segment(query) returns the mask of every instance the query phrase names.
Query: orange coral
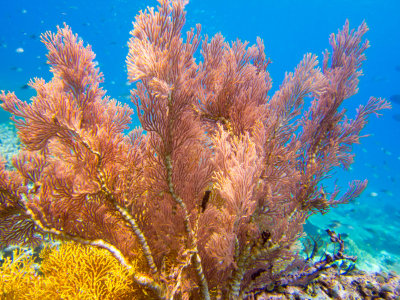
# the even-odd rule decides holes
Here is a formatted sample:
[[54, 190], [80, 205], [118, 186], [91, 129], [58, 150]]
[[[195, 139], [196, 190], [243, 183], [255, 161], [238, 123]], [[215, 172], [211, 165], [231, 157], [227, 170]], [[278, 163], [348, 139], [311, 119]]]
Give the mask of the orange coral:
[[148, 297], [146, 291], [135, 285], [132, 280], [132, 273], [122, 266], [108, 251], [88, 246], [84, 246], [70, 242], [62, 243], [58, 246], [46, 246], [40, 254], [42, 259], [37, 272], [34, 267], [36, 263], [33, 257], [28, 251], [20, 250], [14, 250], [13, 259], [7, 258], [1, 267], [1, 297], [8, 299], [142, 299]]

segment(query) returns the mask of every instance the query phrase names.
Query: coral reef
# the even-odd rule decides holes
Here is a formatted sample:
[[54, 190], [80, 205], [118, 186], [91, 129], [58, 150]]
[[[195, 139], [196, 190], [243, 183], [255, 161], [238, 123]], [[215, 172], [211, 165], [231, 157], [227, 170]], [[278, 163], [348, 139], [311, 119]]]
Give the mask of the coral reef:
[[[1, 288], [0, 299], [152, 299], [150, 292], [144, 290], [132, 282], [129, 272], [114, 259], [108, 251], [72, 243], [63, 243], [59, 245], [47, 244], [41, 252], [38, 264], [36, 264], [35, 257], [30, 251], [24, 251], [20, 249], [14, 249], [10, 257], [6, 258], [0, 269], [1, 274], [0, 281]], [[400, 295], [400, 277], [394, 273], [366, 273], [361, 271], [353, 270], [348, 273], [340, 275], [340, 270], [335, 267], [326, 269], [318, 273], [316, 277], [308, 281], [306, 285], [279, 287], [272, 289], [268, 287], [250, 294], [248, 298], [265, 299], [302, 299], [306, 300], [313, 299], [397, 299]], [[37, 271], [35, 265], [40, 265]]]
[[257, 299], [262, 300], [266, 299], [271, 300], [276, 300], [297, 299], [301, 300], [320, 299], [352, 299], [356, 300], [371, 299], [399, 299], [400, 295], [400, 277], [394, 273], [366, 273], [362, 271], [353, 271], [349, 274], [343, 276], [339, 276], [336, 269], [332, 268], [320, 273], [318, 277], [307, 284], [307, 286], [289, 286], [284, 288], [280, 288], [279, 291], [270, 292], [266, 291], [256, 295]]
[[[134, 84], [131, 93], [142, 126], [127, 133], [133, 109], [110, 98], [101, 87], [103, 78], [94, 61], [95, 55], [66, 25], [55, 32], [42, 35], [53, 77], [49, 82], [36, 78], [29, 83], [37, 92], [30, 103], [19, 100], [14, 93], [1, 91], [1, 107], [13, 115], [22, 149], [12, 160], [13, 170], [6, 169], [3, 162], [0, 167], [0, 240], [3, 245], [20, 244], [33, 247], [48, 238], [74, 242], [83, 246], [63, 246], [56, 255], [43, 261], [41, 269], [54, 277], [53, 267], [65, 270], [66, 253], [74, 252], [85, 257], [83, 264], [95, 265], [95, 271], [72, 279], [87, 287], [83, 293], [105, 294], [139, 288], [148, 297], [163, 299], [202, 299], [219, 298], [234, 299], [250, 297], [266, 286], [280, 288], [304, 284], [339, 260], [354, 260], [341, 251], [314, 264], [297, 255], [305, 221], [311, 214], [327, 212], [330, 207], [349, 202], [360, 194], [367, 184], [366, 180], [352, 182], [346, 192], [339, 194], [339, 187], [324, 187], [323, 180], [338, 166], [348, 168], [354, 158], [350, 147], [357, 142], [369, 116], [391, 106], [384, 100], [371, 97], [365, 105], [360, 105], [353, 119], [348, 118], [340, 105], [356, 93], [365, 51], [370, 44], [362, 39], [368, 28], [364, 22], [355, 30], [350, 30], [348, 23], [330, 38], [331, 52], [325, 51], [321, 70], [316, 55], [306, 54], [293, 73], [287, 73], [278, 91], [269, 96], [272, 83], [267, 68], [270, 62], [266, 57], [262, 40], [251, 46], [240, 41], [229, 43], [219, 34], [210, 39], [200, 35], [200, 25], [187, 32], [185, 41], [181, 34], [185, 21], [184, 1], [160, 0], [159, 7], [140, 12], [135, 20], [127, 58], [128, 78]], [[115, 281], [113, 286], [100, 278], [110, 271], [126, 281]], [[341, 236], [329, 231], [332, 242], [342, 245]], [[97, 286], [84, 285], [94, 273], [92, 282], [103, 282]], [[92, 258], [91, 252], [99, 254], [99, 261]]]

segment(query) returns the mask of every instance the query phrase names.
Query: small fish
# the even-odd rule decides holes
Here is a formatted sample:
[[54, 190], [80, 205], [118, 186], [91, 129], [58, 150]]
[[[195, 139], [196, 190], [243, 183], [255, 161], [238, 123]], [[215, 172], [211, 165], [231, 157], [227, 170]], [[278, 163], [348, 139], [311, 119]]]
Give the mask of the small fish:
[[400, 114], [395, 114], [394, 116], [393, 114], [393, 119], [398, 122], [400, 122]]
[[17, 54], [18, 53], [23, 53], [24, 51], [25, 50], [21, 47], [20, 47], [15, 50]]
[[368, 227], [364, 227], [364, 228], [367, 232], [375, 234], [376, 232], [376, 230], [372, 228]]
[[391, 182], [396, 182], [396, 178], [394, 176], [388, 175], [387, 179], [388, 178]]
[[328, 227], [332, 229], [335, 229], [337, 226], [337, 224], [333, 223], [329, 224], [328, 223]]
[[395, 265], [396, 261], [393, 259], [389, 257], [385, 257], [384, 260], [384, 262], [385, 264], [390, 266]]
[[23, 85], [20, 87], [20, 89], [25, 90], [30, 88], [31, 87], [27, 84]]
[[390, 190], [386, 189], [381, 189], [381, 192], [387, 195], [388, 196], [393, 196], [393, 194]]
[[21, 69], [23, 68], [14, 66], [10, 68], [10, 70], [18, 72], [21, 72], [23, 70]]
[[391, 156], [392, 154], [393, 153], [388, 150], [383, 148], [381, 148], [382, 152], [386, 155]]
[[378, 195], [378, 193], [376, 192], [371, 192], [370, 195], [372, 197], [377, 197]]
[[391, 102], [398, 104], [400, 104], [400, 94], [395, 94], [391, 96], [389, 97], [391, 98], [389, 98]]

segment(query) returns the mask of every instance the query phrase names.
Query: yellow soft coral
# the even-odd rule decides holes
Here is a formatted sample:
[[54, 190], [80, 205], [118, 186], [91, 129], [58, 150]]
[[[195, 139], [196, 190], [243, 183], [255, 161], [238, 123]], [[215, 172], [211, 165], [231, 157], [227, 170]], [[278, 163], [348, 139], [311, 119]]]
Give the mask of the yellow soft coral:
[[9, 257], [6, 258], [0, 268], [0, 299], [21, 299], [24, 294], [35, 287], [40, 285], [40, 279], [36, 273], [34, 266], [35, 266], [35, 261], [28, 251], [27, 251], [18, 248], [13, 251], [12, 259]]
[[108, 251], [93, 247], [68, 242], [55, 246], [46, 246], [41, 253], [40, 276], [35, 272], [34, 265], [35, 261], [28, 253], [21, 250], [14, 251], [13, 260], [7, 259], [1, 267], [1, 277], [0, 282], [1, 286], [0, 299], [7, 299], [148, 299], [146, 292], [137, 287], [132, 280], [131, 272], [124, 268]]

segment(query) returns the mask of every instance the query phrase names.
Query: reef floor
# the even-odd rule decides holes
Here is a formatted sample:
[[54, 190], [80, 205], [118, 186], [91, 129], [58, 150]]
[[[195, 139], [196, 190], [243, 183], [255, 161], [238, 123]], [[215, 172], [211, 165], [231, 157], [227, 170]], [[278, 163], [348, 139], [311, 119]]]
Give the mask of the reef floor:
[[370, 273], [358, 270], [354, 270], [345, 275], [339, 275], [336, 269], [331, 268], [323, 272], [306, 286], [302, 287], [295, 286], [281, 287], [276, 291], [271, 292], [263, 291], [246, 299], [269, 300], [282, 300], [286, 299], [303, 300], [316, 299], [320, 300], [327, 299], [336, 299], [341, 300], [350, 299], [354, 300], [361, 299], [387, 299], [400, 300], [400, 276], [393, 272], [387, 273], [383, 272], [375, 273]]

